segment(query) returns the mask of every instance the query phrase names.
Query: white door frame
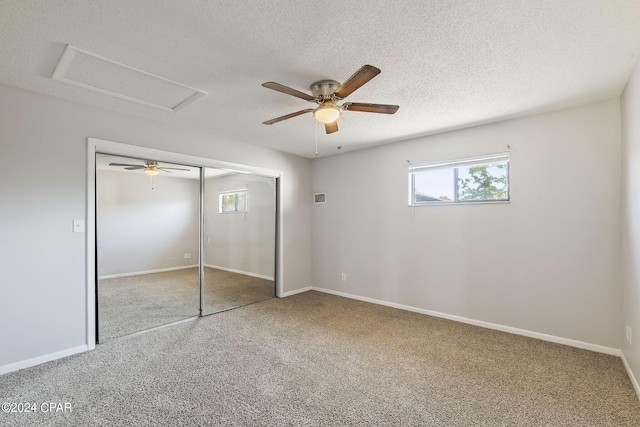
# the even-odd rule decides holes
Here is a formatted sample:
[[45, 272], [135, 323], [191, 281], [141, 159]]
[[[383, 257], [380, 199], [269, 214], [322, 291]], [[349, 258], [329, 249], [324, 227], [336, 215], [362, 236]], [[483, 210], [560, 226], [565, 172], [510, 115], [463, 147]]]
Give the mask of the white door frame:
[[[278, 179], [282, 178], [282, 171], [255, 167], [184, 154], [92, 138], [87, 138], [87, 183], [86, 228], [86, 334], [88, 350], [95, 349], [96, 333], [96, 292], [95, 279], [96, 275], [95, 236], [96, 226], [95, 221], [96, 183], [96, 164], [95, 157], [96, 153], [100, 153], [139, 158], [151, 158], [155, 160], [176, 163], [198, 167], [209, 167], [243, 173], [248, 173], [271, 177]], [[281, 243], [283, 235], [282, 206], [281, 197], [279, 194], [275, 200], [279, 200], [276, 212], [276, 265], [275, 278], [276, 296], [281, 297], [284, 289], [283, 276], [283, 252]]]

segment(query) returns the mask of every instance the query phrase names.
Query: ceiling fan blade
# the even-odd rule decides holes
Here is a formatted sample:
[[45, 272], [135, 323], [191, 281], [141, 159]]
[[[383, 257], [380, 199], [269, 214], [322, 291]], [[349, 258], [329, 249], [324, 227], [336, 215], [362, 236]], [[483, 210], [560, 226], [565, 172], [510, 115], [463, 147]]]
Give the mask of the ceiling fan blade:
[[278, 122], [284, 120], [303, 114], [314, 111], [312, 110], [314, 109], [306, 109], [276, 118], [263, 122], [263, 124], [268, 125], [270, 125]]
[[157, 167], [158, 170], [177, 170], [186, 171], [190, 171], [190, 169], [183, 168], [165, 167]]
[[145, 166], [129, 166], [131, 167], [126, 167], [123, 169], [130, 170], [138, 170], [145, 169]]
[[371, 65], [365, 65], [348, 79], [335, 91], [335, 95], [340, 98], [343, 99], [358, 89], [381, 72], [381, 70]]
[[160, 171], [172, 174], [174, 173], [168, 170], [165, 170], [168, 168], [156, 168]]
[[338, 131], [338, 124], [337, 120], [335, 121], [330, 123], [326, 123], [325, 126], [325, 130], [327, 134], [330, 134]]
[[140, 167], [144, 168], [146, 166], [140, 165], [131, 164], [117, 163], [110, 163], [109, 166], [121, 166]]
[[262, 84], [263, 87], [271, 89], [280, 92], [293, 96], [309, 101], [315, 101], [315, 97], [309, 94], [307, 94], [275, 82], [267, 82]]
[[355, 111], [376, 113], [393, 114], [399, 109], [398, 105], [377, 104], [365, 103], [344, 103], [342, 106], [343, 109], [350, 111]]

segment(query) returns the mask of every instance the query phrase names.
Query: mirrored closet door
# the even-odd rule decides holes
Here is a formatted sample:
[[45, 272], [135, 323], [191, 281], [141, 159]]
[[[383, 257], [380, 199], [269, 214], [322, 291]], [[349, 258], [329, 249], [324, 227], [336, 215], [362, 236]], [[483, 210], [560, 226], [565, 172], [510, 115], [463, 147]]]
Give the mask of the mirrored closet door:
[[200, 168], [142, 159], [96, 154], [96, 214], [98, 341], [103, 342], [119, 337], [199, 315], [200, 297], [199, 255], [200, 235]]
[[226, 310], [275, 297], [276, 233], [276, 178], [245, 173], [105, 154], [96, 154], [96, 248], [97, 342], [102, 342], [191, 318]]
[[275, 179], [251, 174], [232, 172], [204, 167], [203, 200], [204, 216], [203, 239], [203, 265], [202, 311], [205, 315], [275, 297], [276, 200], [276, 186]]

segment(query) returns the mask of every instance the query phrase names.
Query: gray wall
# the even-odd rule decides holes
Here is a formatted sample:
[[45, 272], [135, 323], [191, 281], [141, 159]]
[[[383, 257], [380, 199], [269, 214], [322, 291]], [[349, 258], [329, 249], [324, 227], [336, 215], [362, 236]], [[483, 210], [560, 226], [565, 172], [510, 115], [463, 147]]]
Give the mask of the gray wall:
[[[430, 136], [316, 160], [312, 162], [313, 192], [327, 191], [327, 203], [312, 207], [312, 280], [314, 286], [380, 300], [618, 349], [621, 346], [621, 246], [620, 105], [618, 99], [591, 105]], [[419, 163], [506, 151], [511, 145], [511, 204], [408, 207], [407, 161]], [[341, 272], [347, 273], [347, 282], [340, 282]]]
[[[196, 180], [159, 175], [153, 178], [153, 190], [151, 184], [151, 177], [140, 171], [136, 174], [119, 171], [98, 170], [96, 174], [97, 202], [97, 222], [98, 276], [105, 276], [141, 272], [160, 269], [174, 268], [198, 264], [200, 182]], [[190, 259], [183, 258], [185, 253], [192, 254]]]
[[[284, 289], [289, 292], [309, 285], [617, 348], [622, 347], [622, 273], [620, 101], [616, 100], [417, 139], [311, 161], [233, 141], [0, 85], [0, 264], [1, 274], [0, 324], [12, 326], [0, 329], [0, 366], [86, 345], [85, 234], [72, 232], [71, 220], [86, 216], [86, 137], [93, 137], [283, 171], [282, 188], [284, 231]], [[511, 144], [512, 204], [407, 208], [407, 159], [415, 163], [503, 151]], [[639, 132], [634, 122], [640, 103], [637, 69], [623, 99], [625, 129], [626, 177], [625, 303], [623, 320], [640, 331], [637, 268], [638, 224], [636, 177]], [[623, 348], [635, 372], [640, 370], [640, 355], [635, 344]], [[328, 191], [327, 205], [311, 205], [312, 192]], [[340, 272], [348, 273], [348, 282], [340, 282]]]
[[[0, 328], [0, 367], [10, 364], [86, 345], [85, 233], [72, 233], [72, 220], [86, 217], [87, 137], [92, 137], [282, 171], [284, 291], [290, 291], [310, 285], [310, 160], [235, 141], [224, 140], [184, 128], [167, 126], [156, 122], [0, 85], [0, 243], [1, 296], [0, 301], [0, 324], [12, 326]], [[174, 114], [158, 112], [160, 121], [163, 114]]]
[[[204, 262], [209, 265], [231, 269], [267, 277], [274, 277], [275, 257], [275, 179], [246, 174], [232, 174], [205, 179], [205, 229]], [[219, 193], [228, 190], [247, 189], [248, 211], [243, 213], [219, 213]]]
[[[623, 314], [623, 324], [616, 332], [618, 336], [624, 337], [626, 324], [632, 329], [632, 344], [623, 340], [622, 350], [625, 357], [636, 381], [635, 386], [639, 387], [637, 381], [640, 380], [640, 119], [640, 64], [636, 66], [621, 98], [623, 154], [622, 158], [623, 172], [623, 214], [622, 218], [623, 226], [623, 292], [624, 297]], [[640, 394], [640, 388], [635, 390]]]

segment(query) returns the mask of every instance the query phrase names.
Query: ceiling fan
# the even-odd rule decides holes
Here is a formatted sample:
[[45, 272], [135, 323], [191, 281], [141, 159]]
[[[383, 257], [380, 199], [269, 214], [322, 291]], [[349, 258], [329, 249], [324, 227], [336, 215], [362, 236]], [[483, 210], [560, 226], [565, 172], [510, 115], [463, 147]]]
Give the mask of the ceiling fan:
[[317, 109], [309, 108], [263, 122], [263, 124], [269, 125], [307, 113], [312, 112], [317, 120], [325, 125], [326, 134], [330, 134], [338, 131], [337, 121], [342, 111], [353, 111], [390, 114], [394, 114], [400, 106], [396, 105], [346, 102], [339, 106], [338, 102], [344, 99], [369, 81], [382, 71], [372, 65], [365, 65], [342, 84], [333, 80], [320, 80], [310, 85], [311, 95], [274, 82], [266, 82], [261, 86], [318, 104]]
[[146, 160], [144, 165], [131, 164], [119, 163], [109, 163], [109, 166], [118, 166], [123, 167], [127, 170], [139, 170], [143, 169], [145, 173], [151, 176], [155, 176], [161, 171], [171, 173], [170, 170], [190, 171], [190, 169], [183, 168], [169, 167], [159, 167], [157, 161], [152, 161]]

